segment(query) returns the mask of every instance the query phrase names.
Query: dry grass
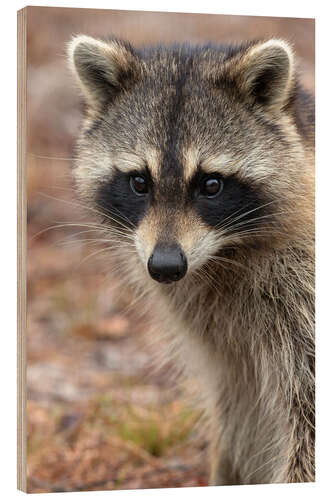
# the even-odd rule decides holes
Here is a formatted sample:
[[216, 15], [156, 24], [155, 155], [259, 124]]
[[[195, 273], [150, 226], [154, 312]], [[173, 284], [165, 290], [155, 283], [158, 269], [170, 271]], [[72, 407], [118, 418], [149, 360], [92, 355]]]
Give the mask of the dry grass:
[[176, 401], [163, 405], [159, 409], [115, 402], [107, 395], [101, 395], [83, 405], [71, 406], [70, 411], [61, 405], [46, 409], [34, 403], [29, 403], [28, 440], [29, 466], [29, 491], [73, 491], [78, 490], [181, 486], [198, 486], [206, 484], [207, 480], [205, 470], [197, 464], [202, 451], [196, 447], [192, 430], [198, 415], [186, 409], [181, 401]]

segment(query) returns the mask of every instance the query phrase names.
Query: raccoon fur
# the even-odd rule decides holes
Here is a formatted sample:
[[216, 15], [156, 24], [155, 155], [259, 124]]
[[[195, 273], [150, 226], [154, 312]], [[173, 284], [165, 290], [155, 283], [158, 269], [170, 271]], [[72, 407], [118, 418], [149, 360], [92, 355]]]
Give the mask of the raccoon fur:
[[315, 481], [314, 451], [315, 437], [314, 397], [314, 100], [299, 84], [293, 50], [287, 42], [279, 39], [252, 41], [237, 46], [189, 45], [158, 46], [138, 49], [119, 39], [103, 41], [79, 34], [69, 44], [69, 61], [86, 102], [86, 115], [78, 141], [74, 175], [79, 195], [103, 222], [118, 269], [126, 281], [140, 293], [147, 291], [168, 338], [170, 349], [188, 376], [197, 380], [197, 390], [209, 420], [212, 485], [298, 482]]

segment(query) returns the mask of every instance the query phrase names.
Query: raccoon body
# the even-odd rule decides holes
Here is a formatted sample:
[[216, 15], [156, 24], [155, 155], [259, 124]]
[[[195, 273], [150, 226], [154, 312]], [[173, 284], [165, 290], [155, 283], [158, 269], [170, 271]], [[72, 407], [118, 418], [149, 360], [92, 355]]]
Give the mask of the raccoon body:
[[286, 42], [277, 39], [244, 43], [238, 46], [177, 46], [136, 49], [126, 42], [113, 39], [107, 42], [79, 35], [69, 45], [70, 63], [87, 103], [87, 112], [78, 144], [74, 173], [79, 194], [103, 219], [108, 238], [113, 239], [114, 260], [124, 279], [140, 293], [147, 292], [166, 331], [170, 350], [190, 377], [197, 377], [198, 393], [208, 417], [211, 446], [211, 485], [314, 481], [314, 122], [313, 99], [300, 86], [297, 79], [293, 51]]

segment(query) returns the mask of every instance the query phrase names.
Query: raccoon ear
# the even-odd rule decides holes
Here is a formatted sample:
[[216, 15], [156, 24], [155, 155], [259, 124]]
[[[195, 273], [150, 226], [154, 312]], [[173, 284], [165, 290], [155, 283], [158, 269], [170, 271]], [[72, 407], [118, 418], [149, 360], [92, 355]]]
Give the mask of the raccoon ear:
[[117, 40], [112, 40], [108, 42], [101, 41], [85, 35], [78, 35], [72, 39], [68, 46], [68, 56], [70, 66], [78, 81], [84, 96], [88, 104], [95, 109], [101, 109], [107, 102], [111, 102], [117, 94], [128, 87], [135, 77], [138, 72], [138, 67], [139, 63], [130, 44]]
[[235, 61], [230, 61], [229, 66], [232, 78], [236, 83], [241, 92], [256, 103], [261, 105], [272, 111], [278, 111], [286, 104], [292, 92], [294, 85], [294, 59], [293, 52], [289, 44], [282, 40], [276, 39], [272, 39], [252, 46], [248, 49]]

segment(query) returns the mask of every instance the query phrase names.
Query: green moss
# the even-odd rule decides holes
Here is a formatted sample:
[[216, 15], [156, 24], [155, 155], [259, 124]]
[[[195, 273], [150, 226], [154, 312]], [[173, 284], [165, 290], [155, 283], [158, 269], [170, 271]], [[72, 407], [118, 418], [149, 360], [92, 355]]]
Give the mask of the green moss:
[[197, 417], [196, 413], [182, 410], [178, 412], [172, 411], [168, 407], [164, 407], [162, 411], [157, 412], [152, 410], [147, 412], [143, 415], [136, 411], [135, 408], [129, 408], [126, 415], [122, 414], [122, 419], [115, 417], [111, 418], [113, 428], [117, 435], [126, 441], [132, 442], [152, 455], [156, 457], [160, 457], [166, 454], [169, 449], [185, 441], [189, 436]]

